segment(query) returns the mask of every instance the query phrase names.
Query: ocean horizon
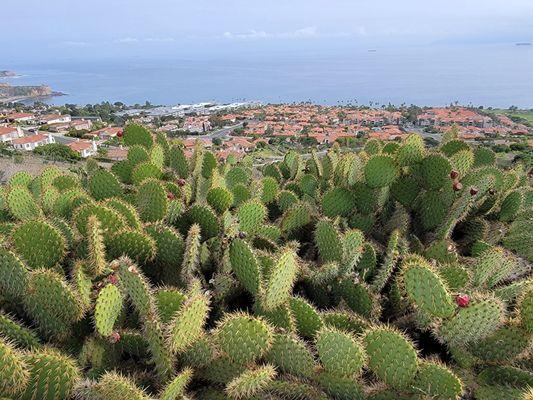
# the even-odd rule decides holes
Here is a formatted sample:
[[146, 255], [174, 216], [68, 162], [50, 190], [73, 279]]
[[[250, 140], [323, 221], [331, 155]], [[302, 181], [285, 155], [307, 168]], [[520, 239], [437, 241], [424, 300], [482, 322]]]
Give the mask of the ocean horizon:
[[74, 59], [55, 61], [10, 62], [0, 65], [0, 69], [12, 70], [22, 76], [0, 80], [15, 85], [50, 85], [54, 91], [64, 92], [68, 95], [48, 98], [46, 102], [52, 104], [83, 104], [120, 101], [129, 104], [149, 102], [160, 105], [183, 104], [210, 101], [224, 103], [238, 101], [258, 101], [265, 103], [311, 102], [321, 104], [353, 104], [362, 105], [407, 104], [443, 106], [453, 103], [476, 106], [533, 108], [533, 46], [518, 46], [514, 43], [494, 45], [430, 46], [406, 48], [379, 48], [344, 51], [339, 50], [322, 52], [251, 52], [246, 54], [218, 55], [198, 57], [171, 57], [94, 60]]

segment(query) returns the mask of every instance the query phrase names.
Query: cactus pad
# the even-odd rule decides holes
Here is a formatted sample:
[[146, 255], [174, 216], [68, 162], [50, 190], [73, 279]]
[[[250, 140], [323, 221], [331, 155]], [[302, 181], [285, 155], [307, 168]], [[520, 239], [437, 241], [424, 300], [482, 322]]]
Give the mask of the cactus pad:
[[240, 375], [232, 380], [226, 387], [226, 391], [231, 398], [236, 400], [243, 399], [247, 399], [260, 392], [273, 380], [276, 375], [275, 369], [269, 365], [265, 365], [263, 366], [246, 370]]
[[41, 210], [32, 195], [26, 187], [18, 185], [10, 189], [7, 195], [7, 204], [10, 212], [17, 220], [25, 221], [37, 218], [41, 215]]
[[446, 342], [452, 345], [469, 343], [486, 337], [496, 331], [501, 324], [504, 311], [503, 304], [499, 301], [493, 298], [480, 298], [472, 300], [469, 307], [460, 309], [451, 319], [443, 321], [438, 331], [439, 336]]
[[25, 388], [28, 382], [28, 378], [27, 366], [21, 353], [14, 348], [10, 343], [1, 338], [0, 339], [0, 396], [18, 396]]
[[136, 203], [141, 219], [146, 222], [153, 222], [161, 220], [166, 216], [168, 205], [167, 195], [163, 185], [157, 180], [150, 179], [144, 182], [139, 188], [136, 198]]
[[365, 166], [364, 172], [367, 185], [372, 188], [378, 188], [391, 185], [398, 175], [398, 169], [392, 157], [384, 155], [373, 155], [368, 161]]
[[74, 360], [52, 349], [46, 349], [35, 353], [31, 353], [24, 357], [29, 370], [29, 381], [25, 389], [20, 398], [22, 400], [45, 399], [50, 400], [61, 400], [69, 398], [75, 383], [79, 376], [80, 372]]
[[295, 281], [298, 268], [296, 257], [292, 249], [284, 249], [279, 255], [277, 260], [269, 274], [268, 280], [265, 284], [262, 305], [265, 310], [272, 310], [286, 302], [289, 298]]
[[233, 194], [228, 190], [222, 187], [217, 187], [209, 190], [206, 197], [208, 203], [218, 214], [222, 214], [231, 207], [234, 201]]
[[376, 375], [380, 379], [392, 387], [400, 389], [409, 387], [417, 372], [418, 364], [416, 351], [411, 343], [407, 340], [398, 332], [389, 328], [376, 328], [368, 330], [363, 339], [364, 346], [368, 357], [368, 366]]
[[105, 337], [109, 336], [113, 331], [114, 325], [122, 310], [123, 300], [122, 294], [116, 285], [108, 284], [99, 293], [95, 304], [94, 317], [96, 329], [99, 334]]
[[423, 262], [414, 260], [409, 262], [405, 262], [402, 267], [403, 271], [403, 283], [408, 296], [413, 303], [424, 312], [432, 315], [436, 317], [450, 317], [456, 308], [452, 305], [452, 300], [442, 280], [432, 268], [427, 264]]
[[203, 333], [203, 328], [208, 315], [209, 307], [209, 300], [204, 294], [196, 294], [185, 300], [169, 324], [168, 339], [170, 349], [174, 352], [181, 352], [194, 343]]
[[242, 239], [236, 239], [230, 244], [229, 255], [231, 267], [237, 278], [246, 289], [251, 293], [255, 295], [259, 294], [261, 282], [260, 267], [251, 247]]
[[272, 344], [273, 338], [272, 328], [262, 320], [245, 314], [235, 314], [226, 316], [217, 329], [215, 335], [216, 345], [226, 356], [231, 358], [235, 362], [241, 364], [246, 364], [264, 355], [268, 350]]
[[16, 228], [12, 234], [12, 238], [15, 251], [24, 259], [30, 268], [52, 268], [64, 257], [66, 248], [66, 243], [59, 230], [44, 221], [37, 220], [23, 223]]
[[90, 192], [94, 199], [99, 200], [120, 196], [122, 193], [122, 188], [119, 181], [112, 173], [108, 171], [103, 169], [99, 169], [90, 176], [88, 186]]
[[456, 400], [462, 393], [462, 384], [459, 378], [454, 373], [444, 366], [440, 364], [432, 362], [424, 362], [419, 365], [418, 373], [413, 384], [413, 392], [429, 396], [432, 398], [444, 400]]
[[326, 371], [341, 376], [357, 376], [361, 371], [365, 361], [365, 353], [361, 346], [351, 334], [332, 328], [326, 327], [317, 332], [315, 340], [316, 347], [320, 361], [324, 366]]

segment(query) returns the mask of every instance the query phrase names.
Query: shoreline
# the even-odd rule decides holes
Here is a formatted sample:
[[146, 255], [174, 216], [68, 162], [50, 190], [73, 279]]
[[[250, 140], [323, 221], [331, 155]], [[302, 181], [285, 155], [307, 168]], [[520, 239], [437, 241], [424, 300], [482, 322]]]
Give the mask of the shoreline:
[[67, 93], [59, 92], [51, 92], [53, 93], [47, 95], [31, 96], [17, 96], [6, 98], [0, 98], [0, 104], [5, 103], [21, 102], [25, 102], [34, 100], [36, 101], [41, 99], [44, 100], [54, 97], [60, 97], [69, 95]]

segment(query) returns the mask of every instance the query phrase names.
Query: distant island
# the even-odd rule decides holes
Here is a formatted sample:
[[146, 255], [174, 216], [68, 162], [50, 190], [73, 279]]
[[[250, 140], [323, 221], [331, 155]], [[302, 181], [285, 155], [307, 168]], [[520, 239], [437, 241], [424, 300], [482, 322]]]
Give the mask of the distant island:
[[533, 44], [530, 42], [520, 42], [515, 44], [517, 45], [515, 46], [530, 46]]
[[[12, 102], [44, 98], [52, 96], [59, 96], [64, 95], [64, 93], [53, 91], [51, 87], [47, 85], [11, 85], [7, 83], [0, 83], [0, 103]], [[18, 76], [15, 72], [7, 70], [0, 70], [0, 78], [9, 78]]]
[[0, 78], [16, 77], [18, 75], [15, 72], [7, 70], [0, 70]]

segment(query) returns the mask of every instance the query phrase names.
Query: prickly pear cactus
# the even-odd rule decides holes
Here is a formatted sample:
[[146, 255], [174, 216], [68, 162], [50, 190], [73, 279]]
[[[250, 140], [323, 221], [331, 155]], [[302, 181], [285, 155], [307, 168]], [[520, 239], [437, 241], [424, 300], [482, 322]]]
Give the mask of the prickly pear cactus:
[[460, 141], [454, 132], [444, 135], [441, 145], [427, 149], [421, 135], [409, 134], [401, 143], [368, 139], [358, 153], [335, 144], [324, 154], [313, 150], [308, 156], [292, 148], [278, 161], [255, 167], [252, 153], [239, 161], [232, 155], [222, 162], [198, 140], [191, 152], [180, 141], [129, 123], [119, 141], [128, 148], [127, 158], [105, 171], [92, 159], [76, 173], [65, 173], [51, 166], [35, 177], [25, 171], [14, 174], [0, 189], [0, 398], [12, 400], [122, 400], [230, 399], [265, 400], [296, 399], [320, 400], [447, 399], [525, 399], [531, 397], [533, 324], [531, 260], [533, 192], [526, 167], [515, 160], [512, 168], [502, 168], [495, 152]]

